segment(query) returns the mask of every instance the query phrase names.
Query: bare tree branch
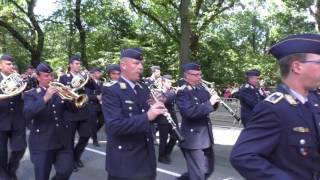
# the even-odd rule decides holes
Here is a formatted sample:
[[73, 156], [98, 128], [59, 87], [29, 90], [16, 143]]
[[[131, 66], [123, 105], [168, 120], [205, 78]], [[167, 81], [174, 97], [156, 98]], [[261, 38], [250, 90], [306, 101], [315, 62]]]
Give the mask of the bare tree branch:
[[7, 31], [8, 30], [11, 35], [15, 38], [30, 52], [34, 51], [32, 47], [26, 39], [17, 31], [9, 24], [1, 19], [0, 20], [0, 26], [4, 27]]
[[173, 40], [179, 43], [180, 42], [178, 37], [172, 32], [154, 15], [150, 12], [147, 11], [141, 7], [137, 5], [134, 1], [135, 0], [129, 0], [129, 1], [131, 5], [132, 6], [139, 12], [140, 12], [149, 18], [153, 21], [160, 26], [160, 28], [166, 32]]

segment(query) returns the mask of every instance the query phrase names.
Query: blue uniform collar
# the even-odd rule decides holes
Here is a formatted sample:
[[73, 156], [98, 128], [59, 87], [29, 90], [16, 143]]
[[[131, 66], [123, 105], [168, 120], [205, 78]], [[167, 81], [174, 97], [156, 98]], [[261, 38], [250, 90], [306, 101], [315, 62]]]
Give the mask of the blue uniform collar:
[[290, 88], [289, 89], [292, 95], [296, 98], [303, 104], [305, 104], [308, 100], [308, 98], [303, 96], [297, 92]]

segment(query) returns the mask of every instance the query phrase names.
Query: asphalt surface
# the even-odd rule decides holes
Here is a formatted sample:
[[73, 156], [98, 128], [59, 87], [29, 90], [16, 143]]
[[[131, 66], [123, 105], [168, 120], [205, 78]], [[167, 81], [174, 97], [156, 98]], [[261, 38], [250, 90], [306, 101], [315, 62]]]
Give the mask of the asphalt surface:
[[[212, 180], [238, 180], [243, 179], [232, 167], [229, 162], [229, 155], [231, 151], [232, 147], [238, 136], [241, 130], [237, 125], [222, 123], [215, 123], [213, 130], [215, 141], [215, 170], [209, 179]], [[70, 180], [106, 180], [107, 174], [105, 170], [105, 149], [106, 143], [103, 128], [98, 134], [98, 138], [100, 141], [100, 147], [93, 146], [91, 140], [89, 143], [85, 151], [82, 156], [82, 160], [84, 163], [85, 167], [81, 168], [78, 172], [72, 174]], [[172, 163], [169, 165], [158, 163], [157, 168], [157, 180], [173, 180], [175, 179], [187, 170], [185, 161], [181, 152], [179, 148], [176, 146], [173, 151], [171, 155]], [[20, 168], [18, 170], [18, 180], [34, 180], [34, 175], [33, 166], [30, 160], [29, 152], [27, 151], [24, 156], [21, 162]], [[51, 175], [55, 174], [54, 173], [54, 168], [53, 166]], [[159, 146], [155, 145], [156, 152]]]

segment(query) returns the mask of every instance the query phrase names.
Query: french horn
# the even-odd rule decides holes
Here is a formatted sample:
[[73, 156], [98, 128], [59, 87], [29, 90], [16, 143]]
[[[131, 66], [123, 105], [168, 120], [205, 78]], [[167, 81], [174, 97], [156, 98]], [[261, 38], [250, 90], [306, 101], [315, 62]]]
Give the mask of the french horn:
[[23, 80], [22, 76], [20, 74], [16, 73], [12, 73], [1, 81], [0, 84], [0, 92], [1, 90], [2, 94], [0, 94], [0, 100], [6, 99], [17, 95], [23, 92], [27, 85], [27, 82]]

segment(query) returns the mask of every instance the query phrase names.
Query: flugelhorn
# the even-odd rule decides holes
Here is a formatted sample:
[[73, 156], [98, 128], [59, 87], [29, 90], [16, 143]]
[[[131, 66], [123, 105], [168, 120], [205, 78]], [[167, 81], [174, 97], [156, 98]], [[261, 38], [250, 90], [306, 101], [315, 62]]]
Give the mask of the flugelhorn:
[[58, 92], [56, 93], [62, 98], [60, 99], [68, 100], [74, 103], [77, 108], [80, 108], [84, 106], [88, 101], [88, 96], [85, 94], [78, 94], [72, 90], [68, 89], [66, 86], [59, 82], [51, 82], [50, 81], [49, 86], [52, 87], [56, 88]]
[[[202, 81], [202, 86], [212, 95], [217, 95], [218, 97], [218, 93], [217, 92], [214, 88], [214, 84], [213, 82], [209, 82], [204, 80], [200, 80]], [[239, 116], [233, 111], [231, 107], [229, 107], [220, 97], [220, 105], [221, 103], [223, 107], [238, 121], [240, 121], [241, 120]]]
[[0, 92], [1, 90], [2, 94], [0, 94], [0, 100], [1, 100], [15, 96], [23, 92], [27, 85], [27, 82], [23, 80], [22, 76], [20, 74], [16, 73], [12, 73], [1, 81], [0, 84]]

